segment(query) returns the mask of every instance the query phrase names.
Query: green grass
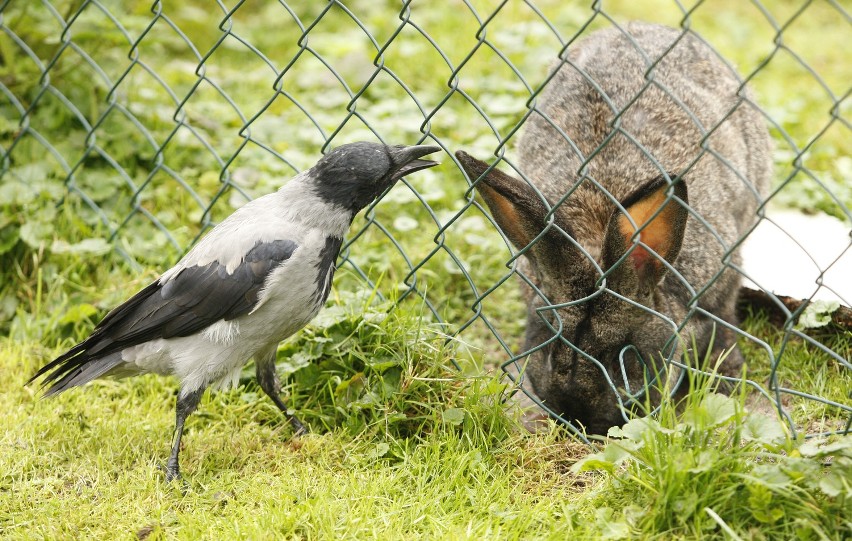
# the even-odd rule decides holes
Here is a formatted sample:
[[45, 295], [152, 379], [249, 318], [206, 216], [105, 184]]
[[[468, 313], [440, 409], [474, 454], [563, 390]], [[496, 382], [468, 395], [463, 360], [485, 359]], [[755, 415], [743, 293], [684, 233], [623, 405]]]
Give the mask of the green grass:
[[[772, 359], [762, 345], [751, 340], [741, 339], [739, 343], [744, 355], [749, 361], [749, 378], [769, 390], [774, 359], [777, 386], [802, 392], [841, 404], [848, 404], [852, 387], [852, 371], [821, 348], [802, 339], [794, 338], [785, 339], [785, 332], [768, 322], [764, 314], [759, 313], [745, 320], [742, 328], [765, 343], [773, 352]], [[780, 402], [798, 427], [806, 433], [811, 434], [843, 430], [849, 421], [849, 414], [820, 400], [785, 393], [781, 395]], [[848, 362], [852, 357], [852, 332], [836, 328], [811, 330], [811, 338]], [[761, 400], [764, 407], [768, 407], [770, 400]]]
[[[553, 426], [535, 435], [523, 432], [500, 405], [501, 384], [490, 376], [466, 375], [446, 366], [455, 350], [439, 338], [411, 341], [423, 332], [417, 315], [396, 310], [384, 319], [352, 317], [356, 327], [375, 325], [384, 350], [397, 353], [386, 360], [387, 369], [402, 368], [397, 393], [375, 397], [367, 410], [355, 398], [368, 396], [388, 381], [366, 373], [365, 366], [335, 364], [343, 357], [359, 358], [366, 347], [354, 341], [320, 362], [326, 379], [308, 395], [291, 390], [294, 408], [312, 427], [312, 433], [295, 438], [277, 410], [253, 385], [207, 396], [188, 422], [182, 457], [185, 484], [166, 484], [161, 470], [173, 424], [174, 381], [153, 376], [101, 381], [45, 401], [23, 382], [43, 361], [60, 350], [35, 343], [4, 339], [0, 344], [0, 368], [7, 376], [0, 404], [5, 414], [0, 425], [0, 532], [8, 539], [136, 536], [149, 539], [242, 538], [366, 539], [410, 538], [477, 539], [589, 538], [744, 539], [841, 539], [850, 534], [852, 435], [827, 447], [790, 441], [782, 424], [767, 416], [746, 414], [739, 399], [712, 394], [707, 387], [692, 392], [685, 408], [666, 403], [655, 421], [634, 421], [611, 435], [616, 438], [596, 456]], [[348, 395], [354, 369], [360, 372], [365, 383], [359, 395]]]
[[[156, 141], [153, 147], [131, 121], [106, 107], [110, 87], [70, 48], [51, 73], [51, 83], [72, 99], [89, 124], [106, 114], [95, 139], [60, 100], [48, 93], [33, 112], [30, 123], [76, 172], [73, 179], [32, 133], [20, 135], [20, 115], [7, 99], [0, 100], [0, 145], [17, 143], [0, 182], [0, 331], [0, 374], [4, 375], [0, 406], [0, 538], [267, 538], [271, 532], [285, 538], [608, 539], [842, 539], [850, 533], [849, 437], [835, 439], [832, 448], [802, 442], [803, 435], [842, 429], [849, 416], [838, 408], [785, 393], [781, 398], [800, 439], [773, 428], [771, 404], [752, 391], [731, 401], [698, 388], [684, 405], [665, 404], [655, 423], [633, 422], [604, 449], [583, 447], [553, 425], [542, 433], [527, 435], [499, 404], [505, 388], [489, 370], [520, 349], [526, 312], [513, 278], [482, 299], [480, 295], [506, 277], [509, 252], [485, 214], [471, 204], [467, 185], [452, 161], [414, 175], [353, 225], [358, 237], [336, 279], [331, 306], [312, 326], [282, 345], [278, 362], [292, 406], [313, 431], [294, 440], [287, 423], [246, 373], [238, 390], [207, 396], [188, 423], [181, 460], [188, 487], [165, 485], [161, 471], [173, 426], [175, 381], [149, 376], [121, 381], [100, 381], [46, 401], [24, 383], [39, 366], [88, 333], [105, 312], [165, 270], [200, 233], [246, 199], [275, 189], [296, 170], [310, 166], [331, 134], [335, 145], [380, 134], [388, 142], [413, 143], [420, 139], [423, 114], [395, 80], [380, 72], [355, 102], [357, 116], [347, 117], [348, 92], [307, 52], [280, 82], [310, 113], [310, 118], [282, 95], [272, 101], [272, 70], [230, 37], [208, 60], [206, 75], [230, 96], [231, 104], [207, 84], [201, 85], [182, 110], [200, 138], [183, 127], [170, 139], [176, 106], [160, 83], [137, 65], [120, 85], [118, 96]], [[848, 35], [841, 16], [829, 2], [813, 2], [798, 16], [796, 3], [771, 0], [762, 3], [779, 25], [786, 25], [781, 41], [819, 75], [827, 90], [785, 49], [774, 50], [775, 31], [753, 3], [723, 0], [698, 3], [689, 24], [748, 76], [758, 101], [774, 121], [777, 203], [845, 218], [852, 203], [852, 142], [835, 117], [848, 114], [850, 67], [844, 57]], [[430, 136], [448, 147], [488, 157], [521, 119], [530, 95], [523, 82], [487, 45], [477, 47], [476, 29], [496, 8], [493, 2], [476, 1], [480, 22], [465, 8], [438, 10], [414, 1], [411, 17], [439, 46], [459, 72], [458, 87], [478, 102], [497, 132], [448, 84], [452, 70], [424, 38], [407, 26], [385, 52], [384, 64], [412, 89], [430, 118]], [[742, 327], [782, 358], [776, 377], [786, 387], [848, 405], [852, 373], [834, 358], [778, 330], [757, 314]], [[561, 44], [526, 3], [508, 1], [488, 24], [485, 35], [535, 89]], [[343, 10], [333, 7], [310, 35], [309, 43], [357, 94], [375, 71], [370, 40]], [[244, 4], [233, 17], [233, 30], [282, 68], [296, 52], [300, 31], [279, 5]], [[197, 60], [181, 37], [161, 19], [143, 39], [138, 55], [181, 100], [195, 84]], [[128, 64], [129, 39], [91, 5], [73, 26], [72, 39], [115, 81]], [[44, 61], [56, 53], [61, 28], [41, 3], [12, 3], [2, 18]], [[27, 105], [39, 91], [37, 65], [0, 31], [0, 82]], [[204, 54], [216, 42], [221, 14], [186, 3], [164, 5], [164, 13]], [[617, 0], [602, 5], [619, 22], [640, 17], [676, 25], [684, 16], [672, 2]], [[397, 30], [396, 4], [346, 2], [381, 46]], [[544, 0], [535, 4], [567, 41], [591, 16], [586, 5]], [[447, 324], [438, 326], [416, 294], [393, 310], [377, 299], [349, 263], [365, 271], [386, 298], [398, 298], [414, 281]], [[772, 360], [760, 343], [742, 338], [752, 380], [767, 388]], [[121, 20], [132, 42], [151, 22], [150, 2], [123, 2]], [[242, 123], [234, 105], [248, 118], [265, 110], [251, 126], [252, 138], [281, 154], [293, 167], [238, 135]], [[816, 339], [849, 360], [851, 334], [816, 334]], [[306, 1], [293, 8], [304, 23], [312, 22], [324, 5]], [[114, 229], [131, 216], [110, 245], [104, 220]], [[89, 146], [93, 141], [121, 167], [116, 169]], [[59, 13], [73, 13], [78, 2], [56, 2]], [[793, 166], [796, 157], [823, 185]], [[145, 188], [136, 201], [127, 180]], [[227, 170], [200, 141], [215, 147]], [[444, 340], [465, 325], [456, 342]], [[590, 28], [606, 25], [599, 14]], [[114, 247], [132, 256], [131, 264]]]
[[[187, 487], [165, 484], [158, 466], [164, 459], [173, 422], [174, 383], [154, 376], [121, 381], [101, 381], [51, 400], [38, 400], [34, 389], [22, 387], [27, 375], [57, 350], [9, 339], [2, 343], [3, 372], [14, 375], [2, 400], [6, 413], [3, 423], [0, 523], [5, 536], [25, 538], [81, 536], [108, 537], [150, 529], [164, 537], [267, 537], [272, 534], [310, 538], [379, 538], [420, 536], [453, 538], [514, 537], [522, 533], [545, 535], [559, 517], [558, 505], [585, 486], [584, 476], [565, 476], [565, 463], [584, 452], [582, 446], [552, 436], [527, 442], [499, 405], [502, 386], [490, 376], [465, 376], [447, 365], [453, 351], [440, 334], [419, 327], [419, 314], [396, 310], [381, 319], [377, 308], [315, 329], [297, 342], [342, 330], [381, 335], [381, 339], [342, 340], [316, 365], [322, 370], [308, 383], [303, 373], [291, 398], [298, 415], [312, 427], [312, 433], [295, 439], [279, 413], [254, 385], [208, 396], [189, 421], [182, 455]], [[369, 351], [372, 369], [357, 360]], [[376, 353], [385, 352], [379, 367]]]
[[[682, 410], [666, 405], [655, 419], [634, 419], [623, 427], [610, 430], [611, 441], [603, 451], [587, 457], [572, 467], [572, 471], [598, 470], [608, 472], [610, 483], [605, 484], [599, 503], [608, 530], [619, 535], [638, 530], [664, 538], [683, 536], [688, 538], [721, 537], [737, 539], [814, 539], [843, 538], [852, 533], [849, 475], [852, 471], [852, 436], [832, 445], [806, 444], [797, 447], [792, 445], [784, 426], [777, 421], [759, 414], [748, 413], [742, 406], [743, 400], [719, 395], [705, 387], [686, 398]], [[826, 468], [820, 461], [835, 453], [833, 469]]]

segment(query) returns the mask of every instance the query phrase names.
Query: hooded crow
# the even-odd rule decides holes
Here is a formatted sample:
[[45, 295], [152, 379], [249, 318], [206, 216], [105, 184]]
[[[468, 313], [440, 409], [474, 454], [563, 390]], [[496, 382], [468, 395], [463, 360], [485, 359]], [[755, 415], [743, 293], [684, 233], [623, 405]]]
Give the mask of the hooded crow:
[[180, 477], [178, 456], [185, 420], [196, 408], [207, 386], [223, 388], [236, 384], [243, 366], [254, 357], [258, 384], [286, 416], [298, 434], [305, 429], [280, 398], [280, 382], [275, 371], [277, 344], [302, 328], [319, 312], [329, 295], [337, 257], [346, 233], [356, 214], [406, 174], [437, 165], [434, 161], [419, 159], [441, 149], [433, 146], [393, 146], [359, 141], [332, 150], [313, 167], [293, 178], [277, 191], [247, 203], [206, 234], [173, 268], [106, 315], [87, 338], [40, 369], [27, 384], [46, 374], [42, 383], [48, 397], [103, 376], [124, 376], [148, 373], [177, 376], [181, 384], [176, 405], [176, 423], [171, 451], [166, 467], [167, 482]]

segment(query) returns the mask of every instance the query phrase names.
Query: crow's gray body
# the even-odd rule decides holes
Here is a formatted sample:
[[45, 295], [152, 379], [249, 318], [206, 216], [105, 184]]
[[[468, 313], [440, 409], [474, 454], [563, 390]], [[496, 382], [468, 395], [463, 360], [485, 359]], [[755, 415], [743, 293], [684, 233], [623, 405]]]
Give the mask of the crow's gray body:
[[[116, 372], [151, 372], [176, 375], [182, 381], [181, 394], [187, 394], [210, 385], [225, 387], [235, 383], [244, 364], [250, 358], [272, 355], [280, 341], [303, 327], [315, 316], [326, 301], [334, 271], [334, 259], [351, 220], [350, 213], [341, 207], [324, 205], [329, 211], [312, 213], [300, 207], [315, 208], [319, 202], [298, 195], [304, 189], [298, 177], [279, 191], [248, 203], [224, 221], [175, 266], [160, 278], [159, 283], [167, 286], [188, 271], [213, 264], [227, 275], [199, 289], [198, 296], [216, 296], [217, 290], [227, 288], [222, 283], [249, 272], [239, 272], [251, 264], [223, 253], [225, 248], [245, 253], [252, 246], [229, 246], [228, 239], [241, 238], [240, 230], [252, 231], [257, 247], [276, 242], [276, 232], [287, 231], [286, 243], [280, 251], [273, 253], [282, 259], [267, 269], [255, 300], [231, 319], [219, 319], [191, 336], [155, 339], [123, 350]], [[325, 253], [329, 245], [334, 254], [330, 259]], [[278, 203], [269, 204], [272, 198], [281, 199]], [[287, 208], [288, 212], [277, 213], [278, 208]], [[250, 284], [246, 283], [240, 289], [248, 289]], [[250, 282], [250, 278], [242, 278], [243, 282]]]
[[[310, 170], [300, 174], [276, 192], [247, 203], [213, 229], [169, 271], [106, 316], [89, 337], [41, 369], [33, 378], [46, 374], [47, 395], [55, 394], [105, 375], [124, 376], [146, 373], [177, 376], [181, 383], [177, 406], [176, 438], [167, 468], [169, 480], [179, 475], [177, 458], [184, 419], [194, 410], [207, 386], [226, 387], [236, 382], [243, 366], [254, 357], [260, 386], [284, 412], [288, 410], [278, 395], [281, 388], [274, 371], [277, 344], [306, 325], [320, 311], [328, 296], [341, 243], [355, 214], [404, 175], [436, 164], [418, 157], [439, 150], [435, 147], [390, 147], [369, 143], [356, 143], [335, 149]], [[288, 415], [296, 430], [304, 430], [296, 418]]]

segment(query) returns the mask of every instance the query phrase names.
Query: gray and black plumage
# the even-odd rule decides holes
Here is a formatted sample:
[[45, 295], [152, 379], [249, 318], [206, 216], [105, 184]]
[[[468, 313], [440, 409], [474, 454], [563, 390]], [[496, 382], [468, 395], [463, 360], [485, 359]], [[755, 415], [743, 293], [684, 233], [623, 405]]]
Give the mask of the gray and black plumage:
[[[87, 338], [40, 369], [29, 382], [44, 375], [45, 396], [53, 395], [102, 376], [125, 376], [146, 373], [174, 375], [180, 380], [174, 441], [166, 468], [168, 481], [180, 476], [178, 456], [185, 418], [195, 410], [207, 386], [228, 387], [236, 382], [243, 366], [254, 357], [259, 385], [287, 416], [275, 368], [277, 344], [306, 325], [327, 301], [342, 240], [356, 214], [405, 175], [437, 164], [420, 158], [440, 149], [432, 146], [392, 146], [363, 142], [343, 145], [327, 154], [313, 167], [293, 178], [277, 191], [247, 203], [204, 236], [173, 268], [108, 314]], [[295, 417], [287, 415], [297, 432], [304, 429]]]

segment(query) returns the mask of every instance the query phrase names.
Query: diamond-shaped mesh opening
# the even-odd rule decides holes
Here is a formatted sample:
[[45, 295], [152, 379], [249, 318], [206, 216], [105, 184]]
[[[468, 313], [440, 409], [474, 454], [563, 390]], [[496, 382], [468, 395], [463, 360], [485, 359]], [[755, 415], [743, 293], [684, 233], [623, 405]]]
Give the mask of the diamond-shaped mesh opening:
[[[182, 3], [8, 2], [0, 8], [0, 183], [5, 220], [0, 223], [0, 246], [65, 247], [94, 236], [128, 260], [163, 269], [210, 228], [246, 201], [272, 191], [331, 148], [355, 140], [378, 140], [393, 144], [437, 143], [447, 151], [442, 166], [406, 178], [356, 220], [341, 255], [345, 288], [354, 276], [380, 281], [379, 293], [406, 301], [419, 298], [487, 367], [502, 367], [532, 395], [525, 369], [530, 353], [561, 347], [598, 374], [595, 383], [612, 400], [641, 400], [646, 391], [628, 377], [636, 352], [625, 347], [613, 370], [594, 357], [574, 315], [605, 297], [625, 310], [663, 321], [670, 331], [687, 332], [696, 320], [716, 327], [719, 339], [738, 344], [750, 366], [750, 386], [787, 417], [791, 427], [809, 434], [848, 430], [851, 415], [848, 329], [838, 335], [796, 326], [804, 306], [784, 304], [769, 277], [735, 255], [753, 234], [780, 233], [790, 244], [778, 249], [776, 267], [792, 266], [784, 257], [803, 259], [808, 270], [795, 297], [806, 300], [830, 293], [848, 303], [849, 238], [819, 254], [817, 243], [777, 210], [801, 209], [829, 220], [823, 231], [850, 231], [852, 164], [848, 120], [851, 71], [844, 59], [845, 32], [827, 31], [850, 18], [839, 2], [674, 3], [661, 1], [584, 5], [548, 1], [432, 3], [335, 2], [217, 3], [203, 8]], [[747, 82], [752, 94], [739, 90], [712, 126], [692, 118], [695, 135], [673, 175], [708, 166], [750, 185], [749, 174], [728, 160], [721, 125], [739, 109], [756, 109], [771, 131], [775, 169], [770, 190], [759, 203], [756, 221], [737, 236], [689, 207], [696, 228], [707, 231], [705, 249], [715, 254], [714, 271], [690, 282], [676, 265], [668, 270], [688, 291], [681, 311], [661, 313], [620, 297], [615, 274], [601, 267], [583, 294], [557, 298], [523, 260], [543, 245], [516, 246], [482, 199], [483, 180], [466, 176], [451, 153], [460, 149], [546, 192], [519, 154], [519, 141], [537, 115], [565, 133], [564, 120], [550, 116], [545, 100], [553, 64], [570, 56], [593, 31], [650, 18], [686, 32], [690, 29]], [[602, 162], [618, 165], [620, 144], [638, 159], [609, 168], [624, 177], [660, 174], [643, 129], [621, 127], [616, 119], [611, 139], [588, 141], [559, 135], [546, 142], [554, 162], [578, 149], [583, 159], [546, 200], [554, 215], [567, 210], [578, 196], [617, 208], [629, 194], [596, 174]], [[706, 309], [715, 283], [734, 273], [753, 280], [766, 294], [777, 321], [739, 326]], [[602, 247], [585, 245], [555, 223], [551, 232], [591, 267], [600, 263]], [[653, 78], [659, 58], [648, 58], [645, 94], [676, 92], [663, 80]], [[621, 98], [603, 113], [627, 119], [643, 97]], [[680, 362], [669, 341], [660, 350], [671, 374]], [[525, 343], [525, 328], [541, 316], [541, 338]], [[52, 223], [70, 216], [77, 225], [55, 234]], [[527, 322], [527, 297], [536, 303]], [[786, 361], [805, 357], [807, 367]], [[826, 43], [812, 48], [815, 34]]]

